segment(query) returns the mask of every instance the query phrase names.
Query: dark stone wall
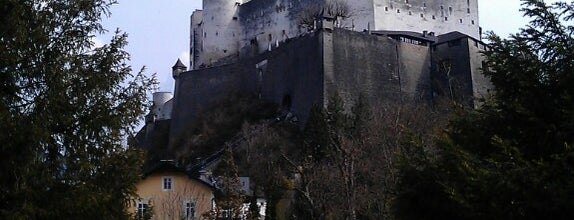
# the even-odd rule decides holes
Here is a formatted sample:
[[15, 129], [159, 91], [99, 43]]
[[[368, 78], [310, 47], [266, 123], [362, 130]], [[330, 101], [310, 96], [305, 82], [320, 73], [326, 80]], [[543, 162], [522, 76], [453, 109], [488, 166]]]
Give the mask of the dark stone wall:
[[322, 103], [323, 97], [323, 71], [320, 41], [319, 40], [319, 33], [315, 32], [287, 43], [283, 46], [265, 54], [257, 59], [258, 63], [266, 59], [267, 63], [265, 70], [262, 74], [261, 94], [262, 98], [281, 104], [296, 115], [302, 122], [306, 121], [309, 111], [313, 105]]
[[[420, 102], [431, 101], [432, 88], [431, 83], [432, 57], [429, 46], [418, 45], [401, 42], [384, 36], [378, 36], [340, 29], [317, 31], [285, 42], [272, 50], [234, 64], [196, 70], [181, 74], [177, 82], [170, 134], [170, 146], [191, 125], [202, 112], [210, 109], [210, 103], [233, 93], [250, 93], [270, 101], [280, 104], [283, 108], [295, 114], [303, 127], [312, 105], [326, 105], [327, 97], [337, 93], [345, 100], [345, 108], [349, 111], [361, 94], [365, 95], [369, 102], [374, 105], [396, 102], [415, 101]], [[468, 71], [470, 67], [468, 41], [461, 41], [457, 48], [449, 44], [439, 45], [434, 53], [441, 59], [451, 62], [456, 79], [467, 84], [461, 87], [465, 93], [472, 92], [471, 76]]]
[[[469, 45], [471, 45], [469, 49], [469, 54], [476, 54], [476, 56], [470, 56], [470, 64], [472, 81], [473, 93], [473, 97], [478, 98], [484, 98], [493, 88], [492, 84], [489, 77], [486, 77], [483, 73], [483, 68], [487, 68], [484, 62], [486, 58], [481, 52], [486, 49], [486, 45], [472, 38], [468, 38]], [[475, 99], [475, 106], [479, 104]]]
[[175, 99], [172, 116], [172, 121], [170, 133], [170, 147], [182, 135], [203, 111], [208, 110], [214, 101], [234, 93], [254, 93], [255, 86], [253, 85], [255, 74], [244, 69], [245, 65], [235, 64], [221, 66], [201, 69], [182, 73], [176, 82], [176, 88]]
[[[177, 140], [203, 112], [209, 109], [211, 103], [233, 93], [250, 94], [257, 95], [261, 98], [281, 104], [289, 99], [290, 105], [284, 107], [296, 114], [300, 121], [306, 121], [310, 109], [314, 104], [322, 102], [323, 82], [321, 49], [318, 38], [319, 33], [312, 33], [286, 42], [279, 47], [253, 58], [242, 60], [238, 63], [190, 71], [181, 74], [176, 83], [176, 89], [170, 137], [170, 146], [174, 145]], [[263, 67], [257, 68], [257, 64], [266, 63]]]
[[434, 45], [433, 52], [433, 71], [432, 76], [433, 86], [432, 90], [435, 94], [435, 96], [450, 98], [470, 106], [474, 106], [473, 99], [473, 89], [471, 71], [471, 66], [469, 46], [469, 42], [466, 37], [461, 39], [457, 39], [437, 45]]
[[401, 82], [401, 89], [403, 101], [408, 101], [423, 102], [431, 100], [432, 96], [431, 87], [431, 68], [432, 66], [431, 61], [432, 57], [430, 52], [431, 48], [427, 46], [416, 45], [408, 43], [399, 42], [398, 49], [400, 65], [400, 72], [399, 74]]
[[386, 37], [370, 35], [362, 33], [337, 29], [332, 32], [324, 32], [324, 39], [325, 78], [326, 94], [332, 95], [336, 92], [343, 98], [346, 104], [346, 109], [350, 109], [361, 93], [374, 105], [390, 102], [417, 100], [428, 100], [430, 92], [430, 58], [429, 47], [400, 42]]

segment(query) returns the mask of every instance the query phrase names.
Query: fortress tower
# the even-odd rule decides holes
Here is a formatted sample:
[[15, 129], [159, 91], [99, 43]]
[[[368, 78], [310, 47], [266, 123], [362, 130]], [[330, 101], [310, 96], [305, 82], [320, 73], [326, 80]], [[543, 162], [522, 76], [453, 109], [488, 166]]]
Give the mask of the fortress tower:
[[239, 6], [244, 2], [241, 0], [203, 0], [203, 9], [201, 17], [201, 21], [195, 21], [199, 24], [201, 24], [202, 32], [195, 36], [202, 40], [201, 55], [199, 63], [208, 63], [216, 61], [217, 59], [231, 55], [239, 51], [238, 44], [239, 44], [238, 39], [241, 39], [241, 33], [238, 15]]

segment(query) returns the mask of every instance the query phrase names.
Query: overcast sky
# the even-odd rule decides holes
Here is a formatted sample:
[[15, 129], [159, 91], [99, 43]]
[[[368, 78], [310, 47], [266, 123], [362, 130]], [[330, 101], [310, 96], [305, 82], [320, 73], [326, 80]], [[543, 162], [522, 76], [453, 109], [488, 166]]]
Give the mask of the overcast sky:
[[[187, 65], [189, 65], [189, 17], [194, 10], [201, 8], [201, 0], [119, 0], [119, 4], [112, 6], [112, 16], [103, 20], [104, 27], [112, 32], [117, 28], [128, 33], [129, 44], [126, 49], [131, 55], [130, 63], [135, 72], [146, 65], [146, 73], [150, 75], [155, 73], [160, 83], [160, 91], [173, 91], [173, 81], [171, 74], [171, 68], [179, 57]], [[486, 31], [494, 31], [497, 35], [505, 36], [517, 32], [519, 28], [525, 25], [528, 20], [522, 17], [522, 13], [519, 12], [520, 0], [479, 0], [480, 25]], [[96, 41], [103, 43], [109, 42], [110, 34], [106, 36], [100, 36]], [[558, 0], [546, 0], [546, 2], [555, 2]]]

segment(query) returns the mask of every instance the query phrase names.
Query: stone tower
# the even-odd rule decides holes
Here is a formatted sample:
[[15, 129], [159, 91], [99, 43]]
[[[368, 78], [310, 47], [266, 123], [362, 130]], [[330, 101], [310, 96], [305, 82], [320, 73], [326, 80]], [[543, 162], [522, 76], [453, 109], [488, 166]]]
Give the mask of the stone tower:
[[211, 63], [217, 59], [231, 55], [237, 51], [238, 51], [238, 43], [237, 41], [240, 37], [240, 28], [238, 15], [237, 15], [239, 7], [243, 1], [241, 0], [203, 0], [203, 9], [202, 16], [203, 34], [202, 38], [204, 39], [202, 47], [203, 52], [201, 59], [201, 63]]

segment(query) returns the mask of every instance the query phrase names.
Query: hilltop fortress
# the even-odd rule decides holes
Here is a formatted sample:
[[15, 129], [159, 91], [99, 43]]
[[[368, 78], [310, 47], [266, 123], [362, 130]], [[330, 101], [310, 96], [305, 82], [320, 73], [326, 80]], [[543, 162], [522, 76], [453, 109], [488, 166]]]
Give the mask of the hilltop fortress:
[[203, 0], [203, 10], [196, 10], [191, 17], [191, 70], [220, 63], [222, 58], [227, 57], [236, 58], [263, 52], [289, 39], [302, 35], [309, 31], [300, 23], [303, 18], [309, 15], [309, 11], [328, 5], [336, 7], [344, 12], [343, 16], [338, 18], [336, 26], [344, 29], [357, 31], [372, 30], [391, 30], [421, 32], [432, 32], [438, 35], [456, 31], [460, 32], [476, 39], [480, 39], [480, 32], [478, 14], [478, 0]]
[[[480, 51], [485, 50], [485, 46], [481, 41], [478, 13], [478, 0], [203, 0], [203, 10], [196, 10], [191, 17], [190, 71], [180, 60], [171, 70], [176, 84], [174, 93], [155, 93], [151, 112], [146, 118], [146, 125], [137, 138], [144, 148], [167, 145], [170, 152], [180, 148], [185, 131], [206, 111], [210, 109], [213, 102], [231, 94], [249, 94], [279, 104], [283, 110], [290, 112], [298, 118], [300, 126], [304, 126], [313, 105], [326, 105], [330, 96], [337, 94], [343, 99], [346, 108], [350, 108], [361, 94], [374, 105], [396, 102], [430, 103], [437, 97], [446, 97], [474, 105], [473, 98], [486, 93], [490, 83], [479, 71], [485, 65]], [[324, 7], [330, 4], [344, 5], [344, 13], [332, 14]], [[305, 21], [309, 14], [313, 15], [311, 23]]]

